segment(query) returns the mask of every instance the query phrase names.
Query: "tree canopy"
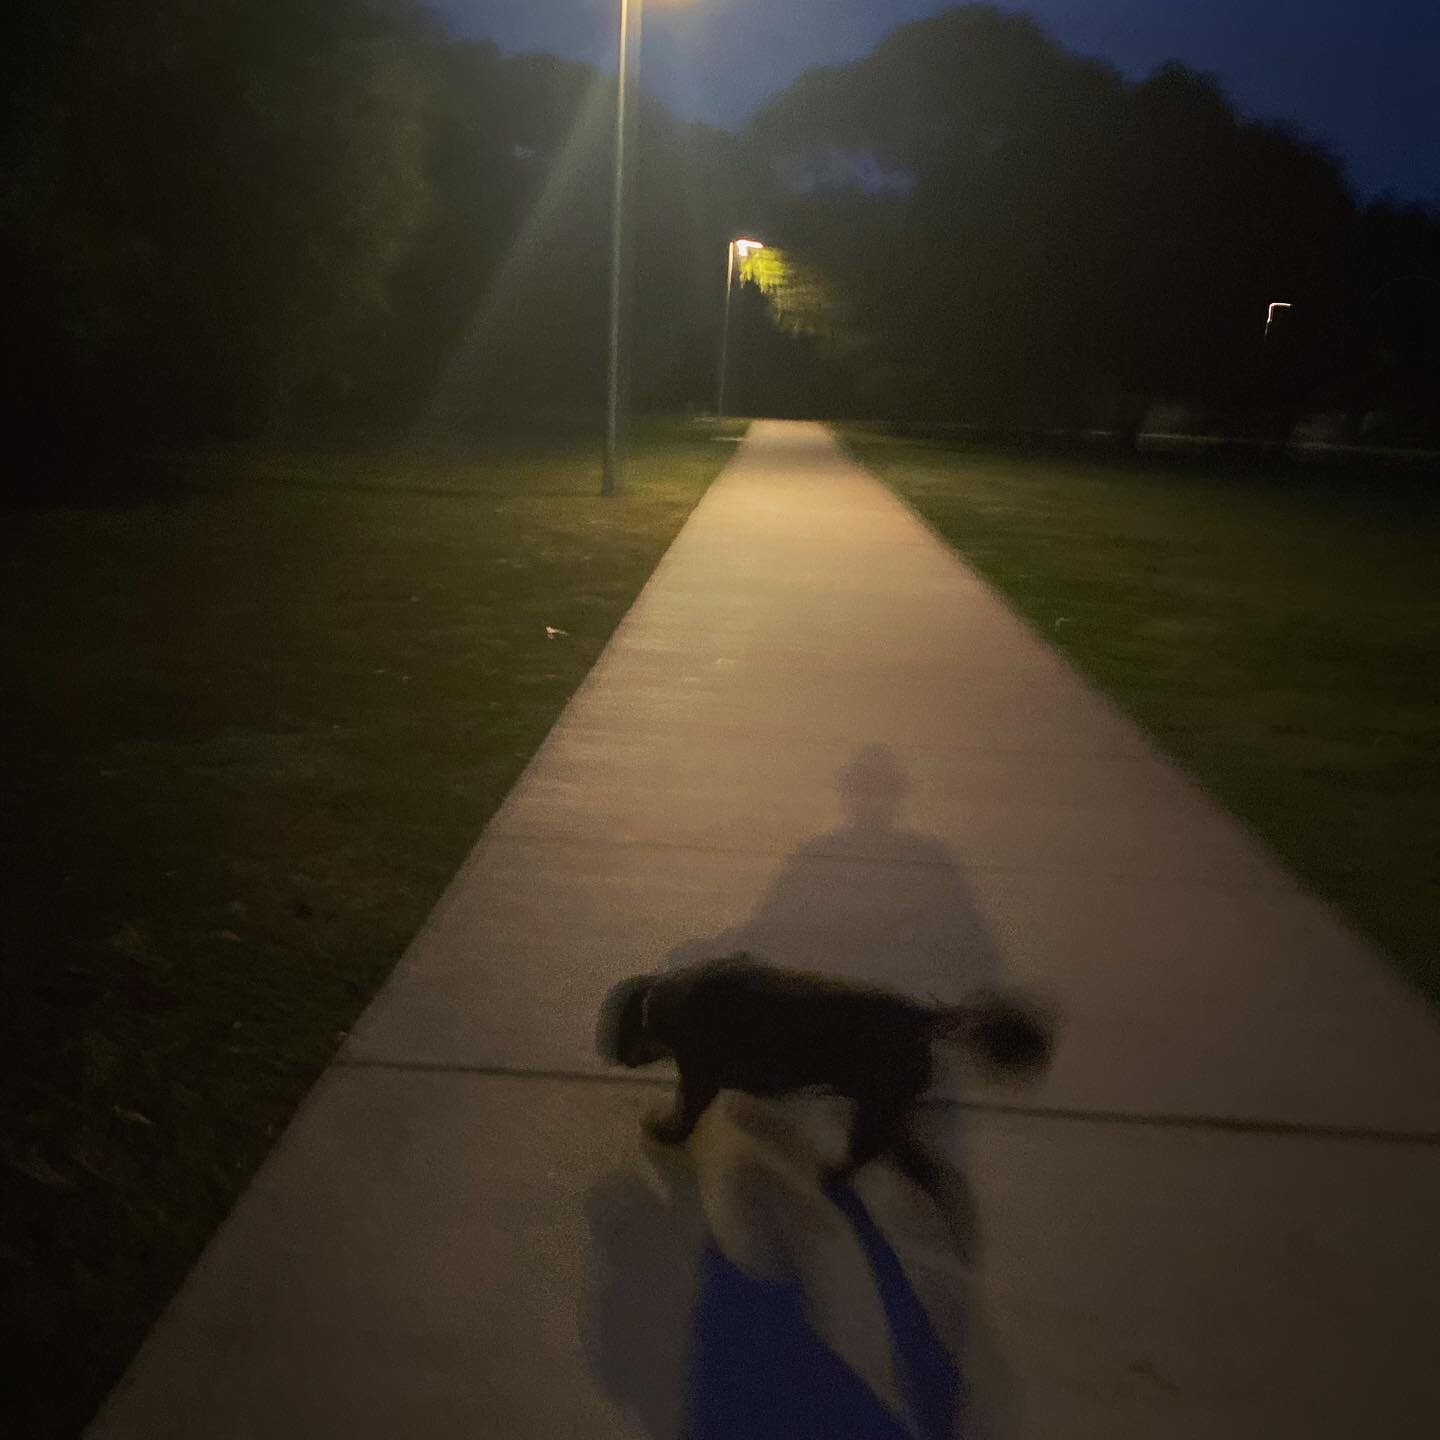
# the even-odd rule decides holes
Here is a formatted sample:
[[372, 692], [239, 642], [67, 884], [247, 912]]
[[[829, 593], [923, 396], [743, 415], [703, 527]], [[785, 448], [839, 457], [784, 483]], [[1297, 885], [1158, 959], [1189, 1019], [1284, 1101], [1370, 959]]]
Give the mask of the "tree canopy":
[[1223, 405], [1253, 386], [1265, 363], [1262, 321], [1271, 300], [1287, 299], [1308, 324], [1334, 327], [1342, 256], [1356, 215], [1338, 163], [1321, 149], [1275, 127], [1241, 121], [1213, 81], [1172, 63], [1137, 85], [1103, 65], [1064, 53], [1028, 18], [966, 5], [901, 29], [865, 60], [805, 76], [757, 117], [751, 135], [771, 172], [786, 179], [776, 192], [789, 241], [845, 298], [845, 321], [890, 388], [881, 397], [894, 406], [1059, 423], [1073, 420], [1104, 392], [1180, 395]]
[[[1231, 418], [1254, 406], [1310, 405], [1436, 424], [1440, 223], [1427, 211], [1357, 204], [1334, 157], [1281, 127], [1240, 118], [1214, 81], [1172, 63], [1138, 84], [1059, 47], [1030, 19], [970, 4], [897, 30], [867, 58], [802, 76], [737, 135], [679, 121], [648, 99], [640, 107], [634, 217], [634, 385], [641, 402], [681, 406], [712, 394], [727, 241], [756, 227], [770, 244], [747, 264], [736, 319], [753, 405], [1067, 426], [1132, 424], [1149, 399], [1178, 398]], [[598, 402], [602, 381], [614, 80], [588, 66], [448, 39], [409, 0], [18, 0], [7, 17], [0, 253], [12, 279], [12, 346], [23, 380], [10, 394], [13, 431], [43, 454], [435, 421]], [[1267, 337], [1263, 318], [1277, 299], [1293, 307]]]

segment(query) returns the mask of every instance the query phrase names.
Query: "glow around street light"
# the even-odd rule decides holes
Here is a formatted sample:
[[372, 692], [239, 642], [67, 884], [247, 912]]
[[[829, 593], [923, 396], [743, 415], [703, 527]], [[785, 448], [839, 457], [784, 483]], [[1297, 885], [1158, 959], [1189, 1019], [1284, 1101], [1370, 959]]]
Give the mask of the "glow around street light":
[[754, 239], [738, 239], [733, 242], [735, 250], [742, 261], [747, 260], [752, 253], [766, 248], [764, 243]]

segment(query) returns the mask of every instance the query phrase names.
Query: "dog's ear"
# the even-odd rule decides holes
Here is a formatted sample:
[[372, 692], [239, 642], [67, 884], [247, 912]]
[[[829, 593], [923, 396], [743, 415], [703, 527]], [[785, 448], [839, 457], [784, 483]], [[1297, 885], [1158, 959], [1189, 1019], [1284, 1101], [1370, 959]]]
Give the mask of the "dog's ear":
[[608, 1063], [633, 1066], [645, 1062], [640, 1059], [645, 998], [655, 980], [653, 975], [638, 975], [621, 981], [610, 990], [601, 1005], [597, 1021], [596, 1043], [599, 1056]]

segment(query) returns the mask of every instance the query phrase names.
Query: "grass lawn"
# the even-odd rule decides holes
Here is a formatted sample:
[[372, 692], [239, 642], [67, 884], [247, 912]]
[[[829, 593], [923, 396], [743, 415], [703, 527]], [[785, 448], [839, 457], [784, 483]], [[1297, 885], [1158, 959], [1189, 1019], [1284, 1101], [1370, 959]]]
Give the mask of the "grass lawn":
[[1440, 999], [1440, 493], [1435, 476], [1378, 471], [1360, 478], [1309, 469], [1276, 474], [1185, 462], [1125, 463], [988, 453], [857, 430], [845, 436], [855, 454], [908, 501], [1048, 639], [1132, 713], [1175, 758], [1253, 828], [1312, 888], [1339, 905], [1431, 999]]
[[0, 532], [0, 597], [6, 698], [0, 718], [0, 1310], [6, 1384], [0, 1388], [0, 1435], [71, 1436], [84, 1424], [300, 1099], [389, 970], [732, 448], [707, 433], [656, 423], [637, 438], [630, 487], [620, 501], [600, 500], [594, 444], [499, 442], [474, 462], [228, 455], [194, 463], [175, 492], [138, 505], [6, 512]]

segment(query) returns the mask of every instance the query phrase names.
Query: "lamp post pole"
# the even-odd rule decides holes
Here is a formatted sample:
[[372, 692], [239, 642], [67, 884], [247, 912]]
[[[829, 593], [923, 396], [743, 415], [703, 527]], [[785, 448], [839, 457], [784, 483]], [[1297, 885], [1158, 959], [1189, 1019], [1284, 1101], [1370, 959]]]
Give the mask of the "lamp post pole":
[[724, 312], [717, 392], [716, 419], [725, 418], [728, 365], [728, 357], [736, 245], [733, 239], [727, 247], [727, 267]]
[[629, 182], [627, 148], [630, 126], [630, 88], [632, 73], [638, 64], [644, 0], [620, 0], [620, 34], [612, 214], [607, 382], [606, 429], [601, 494], [608, 497], [618, 495], [623, 479], [623, 393], [627, 387], [625, 306], [627, 270], [627, 205]]
[[737, 256], [743, 263], [753, 252], [766, 248], [760, 241], [747, 239], [730, 240], [727, 251], [727, 268], [725, 298], [717, 390], [716, 419], [725, 419], [728, 383], [729, 353], [732, 302]]

